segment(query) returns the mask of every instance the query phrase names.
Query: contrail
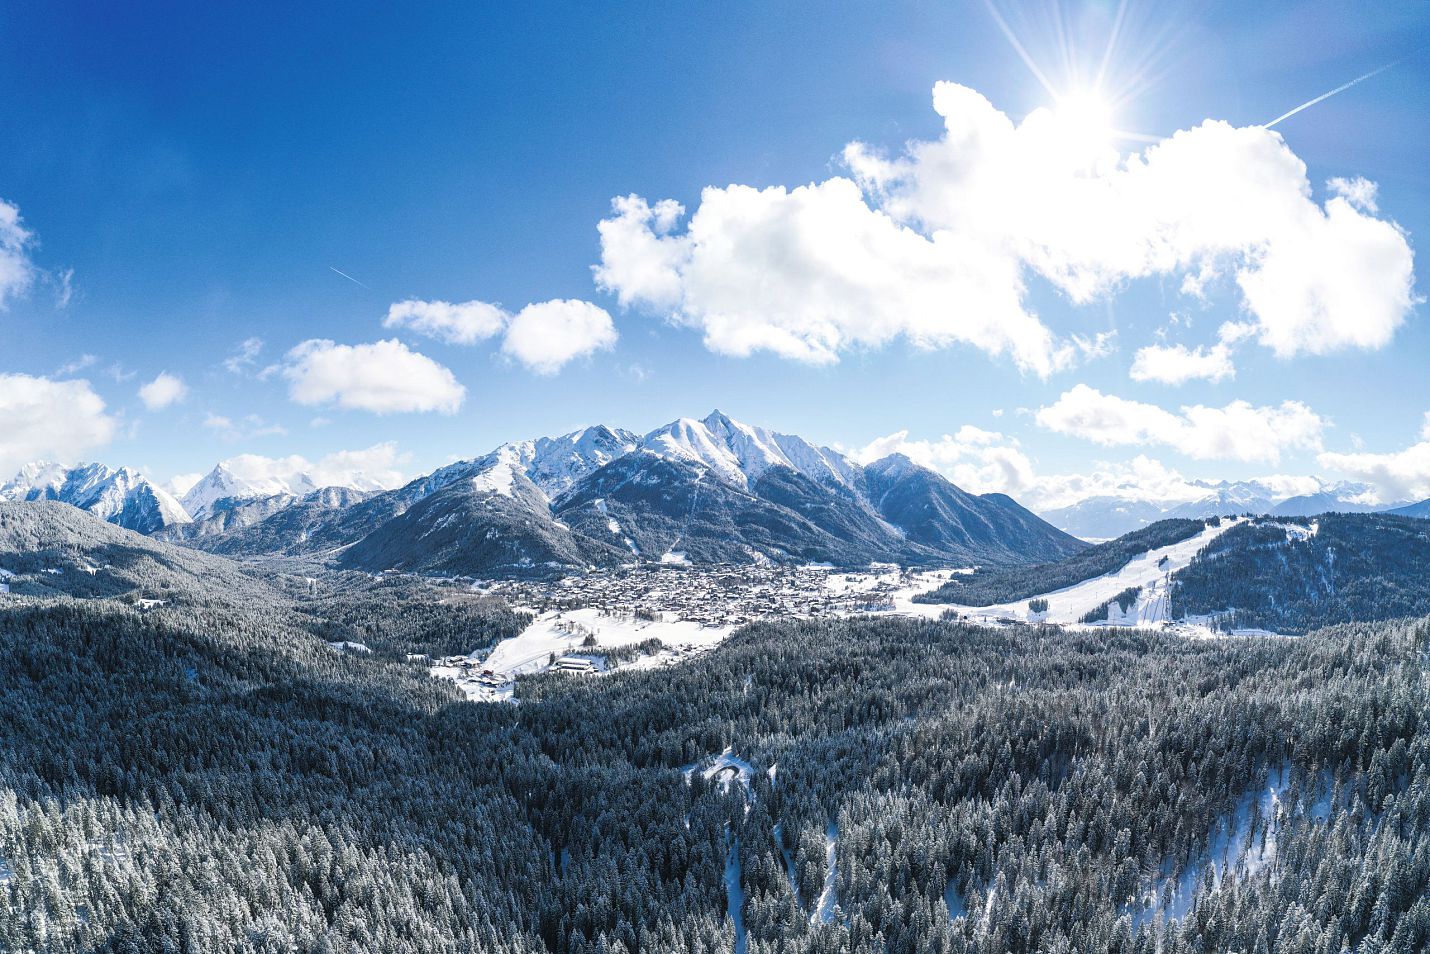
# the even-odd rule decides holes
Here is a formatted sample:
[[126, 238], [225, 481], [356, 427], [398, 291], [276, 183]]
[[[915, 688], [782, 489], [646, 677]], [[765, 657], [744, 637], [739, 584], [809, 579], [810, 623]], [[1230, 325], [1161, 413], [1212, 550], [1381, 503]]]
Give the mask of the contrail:
[[1400, 61], [1396, 60], [1360, 76], [1338, 87], [1292, 109], [1268, 123], [1264, 124], [1261, 128], [1269, 129], [1288, 118], [1385, 71], [1396, 65]]
[[336, 273], [361, 287], [368, 290], [372, 290], [370, 287], [348, 274], [330, 265], [329, 268]]

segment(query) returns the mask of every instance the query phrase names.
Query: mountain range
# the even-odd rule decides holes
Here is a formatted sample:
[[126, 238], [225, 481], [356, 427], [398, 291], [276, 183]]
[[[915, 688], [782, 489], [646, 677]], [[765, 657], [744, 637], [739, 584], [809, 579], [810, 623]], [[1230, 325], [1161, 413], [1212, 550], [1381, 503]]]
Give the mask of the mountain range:
[[1328, 512], [1357, 513], [1387, 511], [1408, 515], [1430, 515], [1430, 500], [1421, 505], [1422, 514], [1392, 508], [1403, 507], [1405, 502], [1374, 505], [1363, 503], [1373, 489], [1366, 484], [1351, 482], [1324, 482], [1312, 493], [1289, 495], [1272, 483], [1257, 480], [1196, 482], [1192, 485], [1204, 489], [1204, 495], [1188, 500], [1161, 501], [1129, 496], [1094, 496], [1061, 508], [1041, 511], [1041, 515], [1055, 526], [1083, 539], [1098, 540], [1111, 539], [1165, 519], [1190, 519], [1246, 513], [1289, 517], [1310, 516]]
[[[74, 505], [118, 526], [229, 557], [301, 556], [364, 571], [398, 570], [453, 575], [527, 573], [637, 562], [700, 562], [800, 561], [852, 565], [878, 560], [908, 564], [1009, 566], [1058, 560], [1080, 551], [1086, 539], [1108, 539], [1164, 519], [1247, 513], [1287, 516], [1366, 511], [1364, 485], [1327, 483], [1311, 494], [1290, 497], [1264, 481], [1206, 482], [1206, 496], [1190, 501], [1157, 502], [1112, 496], [1096, 497], [1038, 516], [1003, 494], [971, 494], [899, 453], [862, 465], [840, 452], [788, 434], [742, 423], [716, 411], [702, 419], [681, 418], [643, 435], [601, 424], [559, 436], [507, 443], [482, 456], [457, 461], [393, 489], [358, 473], [341, 486], [326, 486], [306, 471], [273, 474], [222, 462], [177, 498], [135, 470], [88, 464], [73, 468], [32, 463], [0, 488], [0, 501], [54, 500]], [[1414, 517], [1428, 512], [1424, 503], [1394, 511]]]
[[152, 533], [167, 527], [189, 522], [190, 518], [184, 506], [165, 490], [136, 471], [123, 467], [115, 469], [96, 463], [69, 468], [53, 463], [34, 463], [25, 466], [9, 481], [0, 486], [0, 501], [18, 502], [52, 500], [67, 503], [89, 512], [103, 520], [140, 533]]
[[[673, 563], [797, 561], [851, 565], [883, 560], [922, 564], [1018, 564], [1059, 559], [1086, 546], [1001, 494], [968, 494], [936, 473], [897, 455], [863, 466], [837, 451], [794, 436], [738, 422], [717, 411], [700, 420], [682, 418], [644, 435], [600, 425], [555, 437], [508, 443], [481, 457], [458, 461], [388, 491], [358, 481], [354, 487], [319, 487], [309, 476], [246, 479], [222, 463], [188, 490], [180, 503], [138, 474], [91, 465], [74, 470], [29, 468], [8, 485], [4, 499], [52, 499], [75, 504], [119, 525], [172, 542], [232, 556], [309, 556], [351, 569], [465, 575], [540, 572], [643, 561]], [[98, 481], [111, 488], [100, 500], [75, 490]]]

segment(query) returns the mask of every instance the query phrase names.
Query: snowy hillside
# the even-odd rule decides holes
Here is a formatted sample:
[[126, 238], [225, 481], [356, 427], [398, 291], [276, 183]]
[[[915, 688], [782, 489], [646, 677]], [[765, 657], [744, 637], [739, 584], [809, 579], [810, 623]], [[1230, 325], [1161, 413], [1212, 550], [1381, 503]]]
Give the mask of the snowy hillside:
[[183, 498], [184, 507], [195, 520], [210, 516], [219, 502], [253, 501], [283, 495], [295, 498], [303, 498], [314, 491], [327, 487], [370, 493], [388, 489], [391, 485], [385, 479], [359, 471], [351, 471], [341, 480], [336, 482], [328, 476], [317, 477], [310, 471], [308, 462], [300, 457], [275, 460], [251, 455], [241, 455], [222, 461], [187, 491]]
[[[1116, 570], [1066, 587], [1019, 600], [977, 608], [973, 616], [1066, 624], [1073, 624], [1107, 604], [1112, 603], [1110, 621], [1119, 625], [1150, 626], [1170, 619], [1168, 596], [1172, 575], [1190, 565], [1194, 557], [1214, 540], [1246, 520], [1230, 519], [1221, 521], [1184, 540], [1144, 552]], [[1115, 602], [1118, 596], [1137, 589], [1136, 601], [1123, 611]], [[1046, 601], [1047, 610], [1034, 610], [1030, 605]]]
[[281, 476], [245, 469], [239, 459], [220, 463], [188, 490], [183, 499], [184, 506], [196, 520], [209, 515], [215, 504], [223, 500], [253, 500], [280, 495], [301, 496], [317, 488], [311, 478], [302, 473]]
[[0, 500], [20, 502], [26, 501], [53, 500], [72, 505], [106, 521], [143, 534], [190, 522], [190, 516], [184, 507], [166, 491], [138, 472], [124, 467], [113, 469], [98, 463], [69, 467], [51, 463], [34, 463], [25, 466], [10, 480], [0, 487]]
[[476, 489], [511, 497], [518, 475], [536, 485], [548, 500], [557, 498], [595, 470], [632, 450], [636, 445], [636, 436], [630, 432], [598, 425], [555, 437], [546, 437], [504, 444], [484, 456], [449, 466], [442, 471], [469, 475]]

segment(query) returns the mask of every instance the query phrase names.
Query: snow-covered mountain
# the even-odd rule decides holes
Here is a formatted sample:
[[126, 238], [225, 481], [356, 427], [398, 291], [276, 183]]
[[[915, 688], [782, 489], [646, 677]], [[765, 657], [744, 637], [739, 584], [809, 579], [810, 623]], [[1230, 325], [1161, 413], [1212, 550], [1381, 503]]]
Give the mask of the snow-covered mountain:
[[475, 488], [511, 496], [514, 492], [514, 477], [519, 474], [531, 482], [550, 500], [556, 499], [596, 469], [627, 453], [636, 446], [637, 436], [627, 431], [597, 425], [556, 437], [545, 437], [505, 444], [481, 458], [443, 468], [470, 474]]
[[318, 488], [305, 473], [286, 478], [268, 474], [237, 474], [228, 462], [221, 462], [187, 491], [182, 500], [185, 509], [196, 519], [204, 519], [222, 501], [247, 501], [282, 495], [298, 497]]
[[[244, 520], [203, 520], [192, 531], [173, 535], [205, 549], [237, 554], [330, 554], [339, 565], [366, 570], [396, 569], [460, 574], [499, 573], [644, 560], [745, 561], [770, 559], [855, 564], [884, 559], [912, 563], [1015, 563], [1056, 559], [1084, 546], [1002, 495], [968, 495], [936, 473], [903, 459], [862, 467], [835, 451], [713, 412], [703, 420], [679, 419], [642, 436], [600, 425], [559, 436], [507, 443], [482, 456], [447, 465], [394, 490], [370, 494], [346, 507], [305, 506], [298, 493], [272, 513], [253, 505], [243, 508]], [[200, 512], [240, 493], [289, 492], [277, 487], [246, 488], [222, 470], [193, 491], [192, 504]]]
[[187, 491], [183, 505], [133, 472], [32, 466], [6, 488], [11, 498], [65, 498], [129, 527], [202, 549], [234, 555], [321, 555], [354, 569], [478, 574], [647, 560], [824, 562], [851, 565], [880, 561], [928, 564], [1012, 564], [1059, 559], [1084, 546], [1001, 494], [969, 495], [937, 473], [897, 456], [864, 467], [828, 447], [735, 420], [717, 411], [702, 419], [682, 418], [642, 435], [600, 424], [562, 435], [506, 443], [484, 455], [452, 463], [390, 491], [356, 474], [337, 486], [300, 456], [279, 460], [241, 456], [222, 461]]
[[818, 482], [854, 486], [859, 468], [851, 460], [828, 448], [818, 447], [801, 438], [737, 422], [717, 410], [702, 420], [682, 418], [656, 429], [641, 439], [640, 446], [664, 457], [697, 462], [710, 468], [731, 485], [747, 487], [772, 467], [784, 466]]
[[220, 462], [184, 494], [182, 501], [185, 508], [196, 521], [212, 515], [216, 509], [277, 496], [303, 498], [317, 490], [330, 487], [370, 494], [386, 489], [392, 485], [358, 471], [350, 472], [339, 482], [325, 476], [315, 476], [302, 458], [275, 460], [244, 455]]
[[1328, 512], [1373, 512], [1393, 508], [1399, 504], [1370, 505], [1364, 502], [1370, 496], [1371, 488], [1363, 483], [1321, 481], [1316, 489], [1308, 493], [1292, 494], [1273, 481], [1248, 480], [1194, 482], [1189, 486], [1202, 491], [1201, 495], [1173, 500], [1150, 500], [1137, 496], [1099, 496], [1089, 498], [1069, 506], [1040, 512], [1042, 517], [1061, 529], [1085, 539], [1110, 539], [1160, 520], [1172, 518], [1191, 518], [1249, 513], [1283, 516], [1308, 516]]
[[124, 467], [113, 469], [97, 463], [68, 467], [52, 463], [41, 462], [26, 465], [10, 480], [0, 486], [0, 500], [13, 501], [53, 500], [63, 502], [87, 511], [103, 520], [134, 531], [146, 533], [189, 522], [190, 516], [183, 505], [166, 491], [138, 472]]

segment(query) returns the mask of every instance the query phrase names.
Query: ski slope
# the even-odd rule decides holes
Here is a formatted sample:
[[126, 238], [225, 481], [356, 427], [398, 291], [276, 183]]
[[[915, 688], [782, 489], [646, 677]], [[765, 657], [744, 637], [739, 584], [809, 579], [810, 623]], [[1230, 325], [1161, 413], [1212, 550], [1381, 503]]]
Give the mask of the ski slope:
[[[483, 659], [480, 650], [469, 657], [477, 671], [488, 670], [501, 685], [496, 687], [482, 683], [458, 667], [436, 664], [430, 670], [431, 676], [454, 680], [471, 701], [511, 701], [514, 697], [514, 681], [517, 676], [548, 670], [553, 653], [558, 657], [572, 653], [600, 657], [603, 651], [659, 638], [667, 648], [664, 653], [638, 661], [644, 663], [637, 668], [652, 668], [716, 646], [734, 630], [733, 626], [706, 626], [692, 621], [647, 621], [628, 616], [608, 615], [595, 607], [541, 614], [519, 635], [502, 640]], [[595, 645], [585, 645], [588, 636], [595, 636]]]
[[[1218, 526], [1210, 526], [1184, 541], [1151, 550], [1133, 558], [1119, 570], [1036, 596], [986, 607], [963, 607], [974, 620], [996, 621], [1000, 619], [1061, 624], [1076, 624], [1086, 615], [1130, 588], [1142, 587], [1137, 602], [1124, 613], [1116, 604], [1110, 607], [1108, 625], [1135, 627], [1151, 627], [1170, 620], [1172, 611], [1169, 602], [1171, 576], [1189, 565], [1196, 554], [1234, 526], [1245, 522], [1245, 518], [1223, 518]], [[1034, 614], [1028, 604], [1035, 599], [1047, 600], [1049, 607], [1046, 614]]]

